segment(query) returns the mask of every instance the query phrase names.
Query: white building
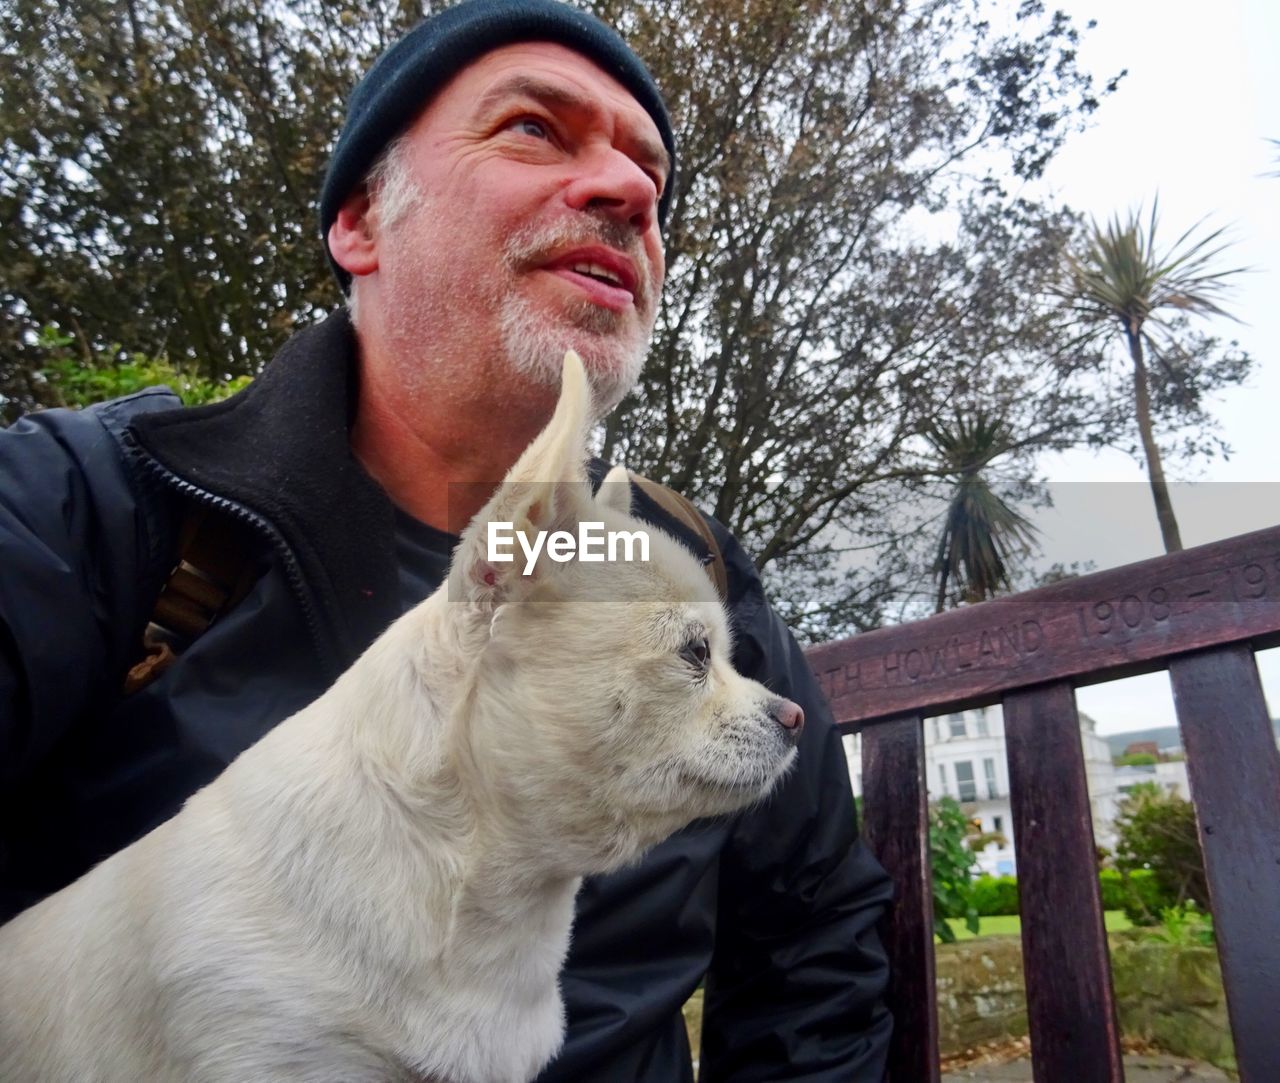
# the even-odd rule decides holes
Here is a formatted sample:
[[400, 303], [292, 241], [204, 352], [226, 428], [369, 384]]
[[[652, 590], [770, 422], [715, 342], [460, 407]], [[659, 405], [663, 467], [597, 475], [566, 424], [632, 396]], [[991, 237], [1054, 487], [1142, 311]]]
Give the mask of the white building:
[[1186, 764], [1182, 759], [1170, 761], [1160, 761], [1154, 764], [1115, 767], [1115, 772], [1117, 789], [1123, 798], [1138, 783], [1155, 783], [1163, 790], [1181, 797], [1185, 800], [1190, 800], [1190, 794]]
[[[958, 800], [967, 816], [980, 822], [983, 832], [1002, 835], [1005, 843], [991, 843], [977, 855], [979, 872], [994, 875], [1016, 874], [1015, 843], [1009, 793], [1008, 770], [1002, 712], [999, 706], [953, 713], [925, 720], [926, 778], [931, 802], [946, 794]], [[1096, 734], [1094, 720], [1081, 713], [1080, 724], [1096, 843], [1111, 848], [1114, 844], [1113, 824], [1120, 795], [1108, 742]], [[861, 796], [861, 751], [859, 734], [844, 738], [854, 794]]]

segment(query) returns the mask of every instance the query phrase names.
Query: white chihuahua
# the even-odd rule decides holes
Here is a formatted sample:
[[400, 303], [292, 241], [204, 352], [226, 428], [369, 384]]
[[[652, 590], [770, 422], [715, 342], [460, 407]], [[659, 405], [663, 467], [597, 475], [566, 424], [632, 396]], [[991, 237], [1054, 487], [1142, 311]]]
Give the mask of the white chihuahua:
[[167, 823], [0, 930], [0, 1079], [18, 1081], [430, 1080], [445, 1083], [515, 1083], [533, 1078], [559, 1048], [565, 1026], [558, 984], [581, 876], [615, 869], [697, 817], [726, 813], [763, 797], [794, 759], [801, 709], [733, 671], [725, 613], [696, 558], [674, 540], [650, 530], [650, 560], [610, 563], [539, 559], [528, 576], [523, 561], [492, 562], [485, 542], [489, 522], [508, 522], [529, 534], [599, 521], [612, 530], [646, 529], [630, 516], [626, 472], [615, 472], [593, 499], [584, 470], [590, 395], [580, 361], [570, 354], [555, 415], [467, 530], [444, 587], [398, 621], [316, 702], [276, 727]]

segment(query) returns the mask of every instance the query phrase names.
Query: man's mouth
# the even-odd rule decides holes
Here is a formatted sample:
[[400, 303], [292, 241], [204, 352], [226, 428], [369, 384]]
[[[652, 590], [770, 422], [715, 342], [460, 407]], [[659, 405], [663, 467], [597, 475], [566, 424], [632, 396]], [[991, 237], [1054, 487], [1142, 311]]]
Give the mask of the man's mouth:
[[630, 258], [611, 248], [601, 246], [578, 247], [553, 257], [542, 265], [543, 269], [569, 282], [585, 293], [592, 302], [619, 312], [637, 303], [639, 277]]
[[570, 269], [576, 273], [585, 275], [610, 284], [625, 288], [621, 277], [598, 264], [592, 263], [575, 263]]

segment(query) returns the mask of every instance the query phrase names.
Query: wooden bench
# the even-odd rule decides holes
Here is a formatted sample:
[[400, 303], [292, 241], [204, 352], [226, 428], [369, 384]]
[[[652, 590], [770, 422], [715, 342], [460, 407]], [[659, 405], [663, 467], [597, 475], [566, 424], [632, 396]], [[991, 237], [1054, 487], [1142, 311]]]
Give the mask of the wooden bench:
[[1165, 668], [1170, 676], [1205, 862], [1228, 1009], [1241, 1079], [1248, 1083], [1280, 1081], [1280, 758], [1252, 652], [1280, 644], [1280, 531], [1278, 527], [812, 648], [807, 654], [844, 732], [861, 732], [865, 837], [897, 884], [898, 899], [883, 931], [894, 967], [889, 996], [896, 1023], [889, 1070], [894, 1083], [936, 1083], [939, 1073], [923, 717], [999, 702], [1003, 704], [1022, 923], [1022, 942], [1034, 1074], [1039, 1083], [1099, 1083], [1124, 1079], [1074, 687]]

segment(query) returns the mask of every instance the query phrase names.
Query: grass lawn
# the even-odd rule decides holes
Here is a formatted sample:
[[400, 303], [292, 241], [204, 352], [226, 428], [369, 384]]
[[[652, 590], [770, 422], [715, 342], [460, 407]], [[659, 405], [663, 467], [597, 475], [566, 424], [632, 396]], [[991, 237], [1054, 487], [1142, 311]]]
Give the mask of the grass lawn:
[[[981, 917], [979, 936], [1019, 936], [1021, 931], [1020, 917], [1016, 915]], [[1109, 931], [1118, 931], [1130, 928], [1131, 924], [1122, 911], [1106, 911], [1104, 915], [1105, 928]], [[974, 936], [966, 927], [962, 919], [949, 919], [949, 923], [959, 940], [968, 939]]]

